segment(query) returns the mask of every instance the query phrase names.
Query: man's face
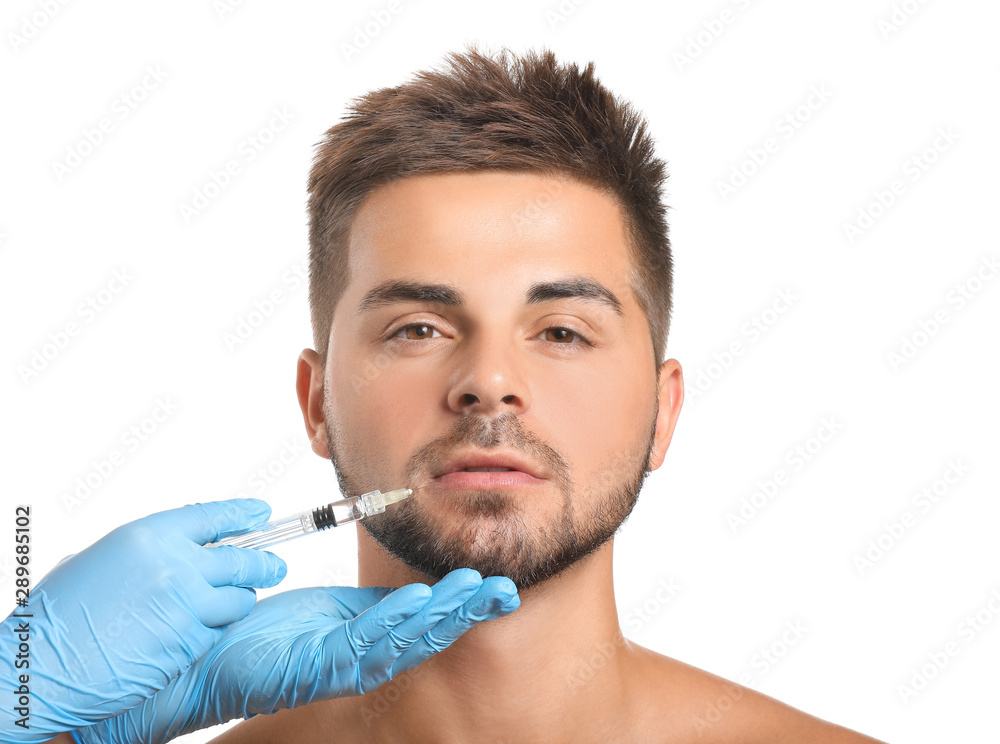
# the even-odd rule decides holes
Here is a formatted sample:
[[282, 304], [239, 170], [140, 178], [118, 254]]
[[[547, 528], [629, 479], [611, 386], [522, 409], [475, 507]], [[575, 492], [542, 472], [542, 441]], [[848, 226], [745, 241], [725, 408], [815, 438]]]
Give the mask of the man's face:
[[[371, 537], [411, 567], [436, 579], [459, 567], [473, 567], [483, 575], [506, 575], [523, 589], [551, 577], [604, 544], [628, 516], [649, 468], [657, 416], [657, 383], [648, 324], [628, 285], [629, 258], [621, 212], [612, 198], [572, 179], [517, 173], [480, 172], [403, 178], [374, 190], [357, 211], [350, 238], [350, 282], [333, 315], [324, 385], [325, 440], [344, 494], [427, 485], [405, 501], [361, 522]], [[502, 451], [518, 454], [538, 476], [487, 474], [436, 478], [456, 455]], [[372, 292], [391, 282], [438, 287], [372, 302]], [[606, 298], [578, 294], [586, 282]], [[540, 290], [538, 284], [562, 285], [562, 291]]]

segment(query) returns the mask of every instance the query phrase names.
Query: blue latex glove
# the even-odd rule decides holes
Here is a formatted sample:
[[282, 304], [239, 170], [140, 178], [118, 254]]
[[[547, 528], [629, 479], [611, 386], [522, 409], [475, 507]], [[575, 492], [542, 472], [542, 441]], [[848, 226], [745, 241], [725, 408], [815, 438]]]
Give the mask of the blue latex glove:
[[[0, 732], [0, 742], [43, 742], [58, 734], [123, 713], [164, 688], [223, 637], [227, 625], [248, 615], [257, 600], [252, 588], [276, 585], [286, 574], [285, 562], [271, 553], [247, 549], [201, 547], [227, 533], [263, 524], [271, 512], [267, 504], [255, 498], [197, 504], [155, 514], [119, 527], [83, 551], [62, 561], [31, 590], [28, 607], [16, 609], [17, 614], [32, 614], [31, 618], [7, 617], [0, 628]], [[30, 673], [30, 713], [28, 730], [16, 724], [14, 705], [18, 673]], [[18, 623], [29, 623], [30, 669], [14, 669]]]
[[330, 587], [291, 590], [260, 601], [247, 618], [231, 625], [221, 641], [170, 686], [123, 715], [74, 732], [75, 739], [82, 744], [160, 743], [205, 727], [327, 699], [368, 693], [447, 647], [473, 625], [511, 613], [521, 604], [514, 583], [503, 576], [482, 580], [479, 573], [465, 567], [451, 572], [432, 587], [413, 583], [398, 589]]

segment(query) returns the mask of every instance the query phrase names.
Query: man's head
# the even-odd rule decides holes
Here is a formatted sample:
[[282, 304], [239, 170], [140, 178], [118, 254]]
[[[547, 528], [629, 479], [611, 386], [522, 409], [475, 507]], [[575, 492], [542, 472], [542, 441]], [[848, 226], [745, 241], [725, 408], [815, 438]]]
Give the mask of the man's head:
[[[581, 71], [576, 64], [560, 65], [550, 50], [517, 57], [504, 48], [492, 58], [471, 47], [464, 54], [449, 54], [450, 69], [418, 72], [406, 85], [372, 91], [354, 101], [343, 121], [329, 129], [319, 144], [309, 178], [310, 300], [315, 348], [325, 361], [333, 312], [352, 278], [348, 236], [358, 207], [370, 192], [391, 181], [411, 175], [482, 170], [523, 171], [577, 179], [606, 193], [622, 206], [630, 258], [628, 283], [647, 318], [655, 365], [663, 361], [672, 310], [672, 263], [666, 214], [660, 193], [667, 179], [666, 164], [654, 156], [654, 145], [641, 115], [606, 89], [596, 77], [592, 62]], [[523, 220], [543, 209], [550, 195], [544, 192], [536, 194], [537, 203], [524, 205]]]
[[[473, 51], [453, 57], [450, 72], [426, 72], [402, 87], [374, 92], [357, 101], [349, 118], [331, 129], [319, 149], [310, 179], [311, 303], [317, 352], [302, 352], [298, 391], [315, 452], [333, 460], [344, 493], [431, 484], [388, 512], [361, 523], [372, 537], [408, 565], [436, 578], [461, 565], [511, 577], [522, 589], [551, 577], [607, 542], [629, 514], [646, 474], [661, 465], [684, 396], [679, 363], [661, 360], [670, 319], [671, 262], [661, 190], [665, 165], [655, 158], [642, 120], [595, 81], [592, 68], [560, 67], [551, 53], [495, 60]], [[465, 455], [512, 454], [530, 475], [518, 486], [489, 484], [500, 475], [438, 477]]]

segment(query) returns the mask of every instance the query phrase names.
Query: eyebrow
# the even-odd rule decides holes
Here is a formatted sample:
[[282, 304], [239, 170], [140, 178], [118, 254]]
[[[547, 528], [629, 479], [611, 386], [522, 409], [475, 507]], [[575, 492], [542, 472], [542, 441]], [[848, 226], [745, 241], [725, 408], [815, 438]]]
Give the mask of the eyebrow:
[[[466, 296], [462, 291], [451, 285], [439, 283], [429, 283], [399, 280], [389, 280], [370, 289], [363, 297], [356, 311], [356, 316], [393, 304], [408, 302], [434, 303], [461, 308], [466, 305]], [[598, 281], [585, 277], [568, 277], [555, 281], [535, 283], [526, 292], [525, 305], [533, 305], [560, 299], [573, 299], [602, 305], [609, 308], [620, 316], [624, 316], [623, 303], [613, 292]]]

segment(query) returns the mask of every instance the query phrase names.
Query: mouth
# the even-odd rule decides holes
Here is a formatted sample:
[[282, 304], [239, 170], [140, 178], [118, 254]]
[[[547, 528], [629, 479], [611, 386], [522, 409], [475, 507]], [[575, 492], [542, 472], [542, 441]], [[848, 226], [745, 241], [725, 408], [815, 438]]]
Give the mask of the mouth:
[[434, 482], [440, 486], [458, 488], [491, 488], [539, 486], [546, 481], [543, 470], [530, 461], [513, 452], [471, 452], [452, 457], [434, 476]]

